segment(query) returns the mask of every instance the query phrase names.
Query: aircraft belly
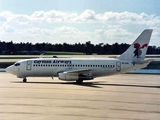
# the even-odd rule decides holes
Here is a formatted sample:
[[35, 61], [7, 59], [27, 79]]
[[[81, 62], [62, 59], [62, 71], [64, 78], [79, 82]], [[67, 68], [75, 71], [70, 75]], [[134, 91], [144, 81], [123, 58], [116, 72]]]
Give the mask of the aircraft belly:
[[114, 68], [110, 69], [106, 68], [101, 68], [103, 69], [97, 69], [93, 71], [93, 75], [94, 77], [105, 76], [112, 75], [117, 73], [115, 69]]
[[52, 69], [46, 69], [42, 68], [40, 69], [34, 69], [24, 72], [23, 73], [21, 76], [25, 76], [28, 77], [26, 76], [31, 77], [44, 77], [42, 76], [46, 77], [50, 77], [54, 76], [54, 73]]

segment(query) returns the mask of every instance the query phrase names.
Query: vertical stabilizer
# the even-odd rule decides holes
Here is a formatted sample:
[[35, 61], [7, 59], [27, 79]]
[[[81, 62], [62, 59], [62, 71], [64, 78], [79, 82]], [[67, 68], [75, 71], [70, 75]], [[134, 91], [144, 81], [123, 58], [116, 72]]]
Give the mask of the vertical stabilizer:
[[151, 37], [152, 31], [152, 29], [147, 29], [143, 31], [139, 36], [126, 51], [118, 57], [116, 58], [123, 60], [132, 60], [133, 62], [137, 62], [145, 59], [145, 57], [148, 47], [149, 42]]

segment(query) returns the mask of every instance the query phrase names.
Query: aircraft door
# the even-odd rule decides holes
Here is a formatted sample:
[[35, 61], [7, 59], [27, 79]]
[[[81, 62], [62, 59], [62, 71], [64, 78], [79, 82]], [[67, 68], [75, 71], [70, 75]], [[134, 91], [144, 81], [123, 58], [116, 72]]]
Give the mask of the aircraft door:
[[116, 69], [117, 71], [121, 71], [121, 62], [119, 61], [117, 61], [116, 65]]
[[32, 61], [30, 59], [28, 62], [27, 60], [26, 66], [26, 70], [31, 70], [32, 68]]

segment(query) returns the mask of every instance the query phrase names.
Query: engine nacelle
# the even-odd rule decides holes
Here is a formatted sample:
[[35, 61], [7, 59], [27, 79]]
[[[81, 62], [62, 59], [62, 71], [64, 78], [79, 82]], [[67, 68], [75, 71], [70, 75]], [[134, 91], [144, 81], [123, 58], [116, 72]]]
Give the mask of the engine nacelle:
[[60, 80], [69, 81], [75, 81], [80, 79], [85, 80], [92, 80], [93, 78], [92, 74], [86, 74], [72, 73], [60, 73], [59, 72], [58, 77]]

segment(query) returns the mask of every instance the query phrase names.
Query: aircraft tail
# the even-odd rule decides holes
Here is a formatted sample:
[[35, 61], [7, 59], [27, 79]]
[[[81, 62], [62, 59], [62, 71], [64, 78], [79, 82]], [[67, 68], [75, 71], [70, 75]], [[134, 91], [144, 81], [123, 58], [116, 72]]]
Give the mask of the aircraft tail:
[[125, 60], [132, 60], [134, 62], [138, 62], [145, 59], [145, 57], [148, 47], [149, 42], [151, 37], [152, 31], [152, 29], [145, 29], [132, 44], [124, 53], [117, 57], [118, 59]]

